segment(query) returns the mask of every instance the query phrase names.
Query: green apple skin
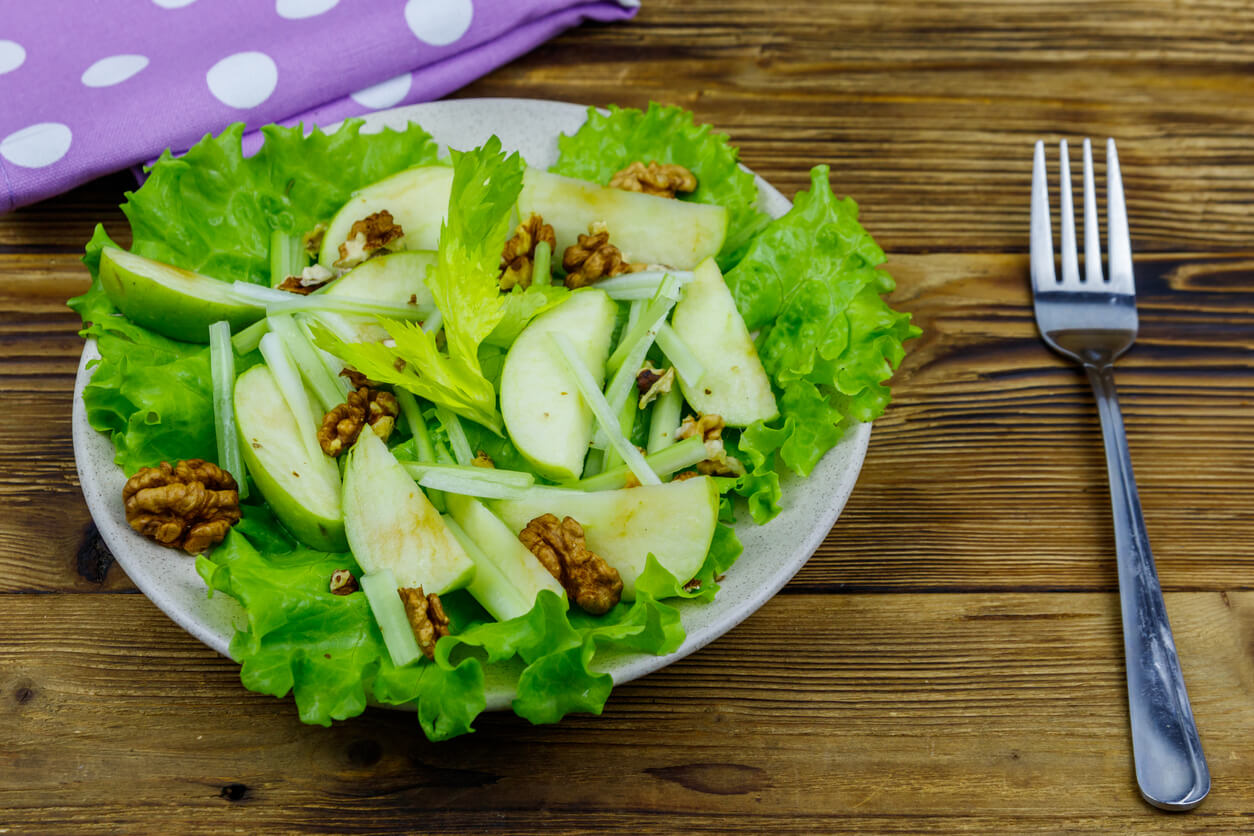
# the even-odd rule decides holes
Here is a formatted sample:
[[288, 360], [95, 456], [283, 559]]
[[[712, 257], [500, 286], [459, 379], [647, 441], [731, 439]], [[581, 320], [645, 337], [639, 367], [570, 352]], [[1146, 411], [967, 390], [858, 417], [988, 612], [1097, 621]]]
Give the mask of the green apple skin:
[[[402, 251], [372, 258], [353, 269], [322, 291], [319, 295], [338, 296], [395, 304], [407, 304], [412, 299], [418, 306], [434, 306], [434, 298], [424, 282], [428, 268], [435, 264], [436, 253], [428, 251]], [[346, 342], [374, 342], [386, 339], [390, 336], [374, 316], [361, 316], [325, 312], [317, 314], [317, 318]]]
[[402, 228], [403, 238], [389, 245], [390, 250], [433, 250], [437, 248], [441, 226], [445, 218], [451, 190], [453, 171], [452, 166], [436, 164], [408, 169], [365, 187], [353, 195], [333, 218], [325, 232], [318, 259], [319, 263], [330, 269], [339, 258], [339, 246], [347, 240], [350, 229], [355, 222], [385, 209]]
[[672, 314], [672, 327], [702, 364], [704, 373], [694, 386], [680, 383], [685, 400], [700, 414], [719, 414], [728, 426], [745, 427], [760, 419], [770, 420], [779, 414], [769, 378], [765, 372], [753, 341], [714, 259], [707, 259], [697, 266]]
[[284, 526], [306, 545], [319, 550], [341, 552], [347, 548], [340, 498], [341, 485], [339, 471], [333, 459], [322, 455], [312, 459], [308, 446], [300, 439], [298, 427], [269, 368], [258, 364], [241, 374], [235, 383], [234, 400], [235, 416], [245, 464], [253, 481]]
[[535, 212], [554, 228], [556, 237], [555, 260], [596, 222], [605, 222], [610, 235], [610, 242], [620, 249], [626, 261], [638, 263], [664, 265], [679, 269], [690, 269], [706, 258], [719, 253], [726, 236], [728, 216], [725, 207], [664, 198], [607, 187], [534, 169], [527, 169], [518, 204], [520, 218]]
[[529, 323], [511, 346], [503, 366], [500, 387], [500, 405], [504, 423], [515, 446], [541, 474], [558, 482], [579, 478], [593, 433], [593, 415], [576, 388], [575, 380], [548, 335], [553, 332], [566, 334], [598, 383], [602, 386], [616, 312], [615, 303], [602, 291], [590, 288], [572, 293], [568, 299]]
[[560, 584], [522, 543], [515, 532], [476, 498], [448, 493], [445, 497], [449, 514], [474, 542], [480, 555], [476, 562], [476, 575], [468, 590], [499, 622], [528, 613], [534, 606], [536, 597], [546, 588], [565, 601], [566, 593]]
[[466, 586], [474, 578], [475, 566], [459, 542], [444, 524], [440, 514], [382, 441], [371, 431], [363, 431], [350, 451], [344, 469], [343, 506], [348, 545], [361, 568], [369, 574], [390, 568], [400, 588], [422, 587], [427, 594], [441, 594]]
[[623, 599], [634, 600], [637, 579], [644, 570], [650, 553], [681, 582], [695, 576], [707, 556], [718, 520], [719, 495], [716, 483], [708, 475], [653, 486], [585, 493], [570, 492], [569, 496], [539, 494], [534, 498], [492, 502], [490, 507], [512, 531], [519, 532], [534, 518], [550, 512], [559, 518], [570, 516], [584, 527], [587, 547], [619, 572], [624, 584]]
[[140, 256], [115, 247], [107, 247], [102, 250], [98, 273], [105, 292], [112, 303], [132, 321], [172, 339], [203, 344], [209, 341], [209, 326], [217, 321], [228, 320], [234, 333], [264, 317], [266, 309], [232, 300], [228, 283]]

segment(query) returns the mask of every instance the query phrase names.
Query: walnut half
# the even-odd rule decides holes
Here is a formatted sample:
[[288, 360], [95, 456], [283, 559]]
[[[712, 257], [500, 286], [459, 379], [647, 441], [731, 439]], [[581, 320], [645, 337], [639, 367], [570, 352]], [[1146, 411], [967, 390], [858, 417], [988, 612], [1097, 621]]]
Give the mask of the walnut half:
[[706, 449], [707, 459], [697, 464], [698, 472], [703, 475], [720, 476], [741, 476], [746, 472], [742, 463], [737, 459], [728, 455], [721, 437], [725, 425], [722, 417], [716, 414], [703, 414], [695, 419], [691, 416], [685, 417], [677, 433], [678, 440], [697, 436], [702, 439]]
[[127, 481], [123, 489], [123, 499], [128, 523], [137, 532], [167, 547], [180, 548], [190, 554], [198, 554], [222, 541], [229, 530], [240, 518], [237, 484], [231, 474], [203, 459], [180, 461], [173, 466], [164, 461], [157, 467], [143, 468]]
[[533, 278], [534, 255], [537, 244], [541, 242], [547, 242], [551, 250], [556, 250], [556, 240], [553, 226], [544, 223], [541, 216], [533, 213], [517, 227], [513, 236], [507, 241], [502, 254], [499, 288], [505, 292], [516, 286], [526, 289], [531, 285]]
[[355, 443], [363, 427], [368, 424], [380, 438], [386, 441], [394, 428], [399, 406], [393, 394], [361, 385], [356, 391], [348, 393], [346, 402], [338, 405], [324, 415], [316, 436], [324, 453], [334, 458], [340, 455]]
[[609, 242], [609, 233], [604, 224], [594, 223], [589, 226], [589, 234], [578, 236], [577, 243], [565, 248], [562, 261], [563, 268], [567, 273], [565, 280], [566, 287], [573, 289], [587, 286], [602, 278], [611, 277], [627, 272], [634, 272], [644, 269], [645, 265], [628, 263], [623, 258], [620, 250]]
[[519, 535], [520, 540], [561, 584], [575, 604], [593, 615], [603, 614], [616, 605], [621, 598], [623, 583], [617, 570], [607, 564], [604, 559], [587, 549], [584, 530], [578, 522], [569, 516], [560, 521], [554, 514], [545, 514], [531, 520]]
[[397, 589], [403, 604], [412, 630], [421, 650], [431, 660], [434, 656], [434, 649], [438, 639], [451, 634], [451, 625], [437, 594], [425, 594], [422, 587]]
[[385, 248], [389, 244], [403, 237], [404, 233], [403, 228], [394, 222], [393, 216], [385, 209], [354, 222], [350, 228], [348, 238], [345, 242], [339, 245], [339, 258], [332, 265], [338, 268], [350, 268], [359, 264]]
[[675, 164], [660, 164], [656, 161], [651, 161], [647, 166], [641, 161], [636, 161], [614, 174], [609, 183], [610, 187], [673, 199], [677, 192], [691, 193], [696, 190], [698, 185], [696, 177], [685, 167]]

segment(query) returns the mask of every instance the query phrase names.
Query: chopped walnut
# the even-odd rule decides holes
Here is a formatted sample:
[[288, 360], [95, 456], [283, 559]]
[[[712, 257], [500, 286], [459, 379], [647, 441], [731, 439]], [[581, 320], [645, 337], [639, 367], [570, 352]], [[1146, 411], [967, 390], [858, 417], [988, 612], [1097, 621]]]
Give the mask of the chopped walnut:
[[303, 295], [307, 295], [320, 288], [339, 277], [341, 273], [329, 270], [318, 263], [304, 268], [299, 276], [288, 276], [278, 285], [277, 289]]
[[541, 242], [547, 242], [552, 250], [556, 248], [555, 234], [552, 225], [544, 224], [540, 215], [530, 214], [528, 218], [516, 228], [515, 233], [505, 245], [502, 255], [499, 282], [500, 290], [507, 291], [518, 285], [525, 289], [531, 285], [536, 245]]
[[339, 246], [339, 259], [332, 264], [336, 267], [350, 268], [364, 261], [404, 235], [403, 227], [394, 223], [393, 216], [386, 210], [381, 210], [353, 223], [349, 231], [348, 239]]
[[677, 192], [689, 193], [695, 191], [698, 184], [695, 176], [683, 166], [672, 164], [663, 165], [653, 160], [646, 167], [642, 161], [636, 161], [614, 174], [609, 183], [610, 187], [673, 199]]
[[329, 584], [329, 591], [333, 594], [343, 596], [349, 595], [359, 590], [358, 581], [349, 569], [337, 569], [332, 573]]
[[167, 547], [180, 548], [190, 554], [198, 554], [222, 541], [231, 527], [240, 519], [237, 483], [231, 474], [200, 458], [178, 462], [174, 467], [164, 461], [157, 467], [143, 468], [127, 481], [123, 489], [123, 499], [127, 521], [135, 531]]
[[355, 443], [363, 426], [369, 425], [380, 438], [386, 441], [394, 428], [399, 406], [393, 394], [361, 385], [356, 391], [348, 393], [346, 402], [336, 406], [323, 417], [317, 436], [320, 445], [326, 455], [336, 458]]
[[672, 390], [675, 378], [674, 366], [663, 370], [656, 369], [651, 363], [646, 361], [646, 365], [638, 373], [636, 378], [637, 388], [640, 394], [639, 401], [639, 408], [643, 409], [656, 398]]
[[325, 223], [318, 223], [313, 229], [305, 233], [302, 237], [302, 245], [305, 252], [312, 257], [317, 257], [321, 249], [327, 226]]
[[691, 416], [686, 416], [677, 433], [677, 439], [696, 437], [703, 438], [707, 455], [707, 459], [697, 464], [697, 470], [701, 475], [724, 476], [741, 476], [746, 472], [742, 462], [727, 454], [721, 436], [724, 425], [723, 419], [718, 414], [704, 414], [695, 419]]
[[589, 234], [578, 236], [577, 243], [568, 247], [563, 254], [562, 264], [567, 273], [564, 284], [571, 289], [587, 286], [602, 278], [611, 277], [627, 272], [634, 272], [644, 269], [644, 265], [625, 262], [619, 249], [609, 242], [609, 233], [602, 222], [589, 225]]
[[619, 573], [599, 556], [586, 548], [584, 528], [569, 515], [560, 521], [552, 514], [545, 514], [531, 520], [519, 535], [520, 540], [561, 584], [574, 602], [588, 613], [598, 615], [606, 612], [620, 601], [623, 586]]
[[379, 384], [369, 379], [365, 375], [358, 371], [349, 367], [345, 367], [340, 371], [339, 376], [344, 377], [350, 382], [355, 389], [363, 387], [368, 387], [377, 388]]
[[685, 481], [694, 478], [698, 478], [701, 474], [696, 471], [690, 470], [682, 471], [673, 475], [672, 481]]
[[487, 453], [482, 450], [480, 450], [470, 464], [477, 467], [489, 469], [495, 469], [495, 462]]
[[440, 637], [451, 635], [451, 625], [437, 594], [424, 594], [422, 586], [415, 588], [404, 588], [398, 589], [410, 625], [419, 646], [428, 659], [433, 659], [435, 646]]

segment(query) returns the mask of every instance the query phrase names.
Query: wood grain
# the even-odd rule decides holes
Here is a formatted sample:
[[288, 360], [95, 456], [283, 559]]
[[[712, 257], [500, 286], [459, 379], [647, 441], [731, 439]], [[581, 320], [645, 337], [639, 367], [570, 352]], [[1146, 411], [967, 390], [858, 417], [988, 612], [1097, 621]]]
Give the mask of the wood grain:
[[[1149, 815], [1132, 787], [1116, 597], [1102, 594], [972, 595], [800, 595], [777, 598], [732, 633], [694, 656], [617, 691], [601, 717], [571, 717], [555, 728], [533, 727], [510, 715], [485, 716], [473, 736], [443, 744], [425, 743], [409, 714], [378, 710], [329, 730], [300, 728], [290, 702], [249, 694], [238, 685], [236, 667], [199, 645], [138, 596], [97, 596], [85, 613], [81, 596], [7, 596], [0, 622], [6, 641], [0, 651], [0, 759], [8, 777], [0, 787], [5, 826], [27, 829], [99, 831], [143, 827], [158, 809], [180, 821], [182, 833], [258, 828], [348, 832], [575, 832], [626, 821], [644, 832], [761, 832], [899, 832], [941, 828], [1024, 832], [1085, 827], [1133, 828]], [[1254, 593], [1177, 593], [1167, 598], [1217, 788], [1205, 807], [1186, 817], [1152, 818], [1156, 831], [1234, 830], [1247, 825], [1243, 803], [1254, 792], [1253, 715], [1248, 709], [1254, 682]]]

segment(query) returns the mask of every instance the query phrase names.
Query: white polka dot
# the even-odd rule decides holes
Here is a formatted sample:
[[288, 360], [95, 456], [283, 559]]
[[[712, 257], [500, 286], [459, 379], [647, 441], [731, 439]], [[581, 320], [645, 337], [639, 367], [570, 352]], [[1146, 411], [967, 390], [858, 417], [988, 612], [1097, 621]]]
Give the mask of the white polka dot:
[[240, 109], [250, 109], [262, 104], [273, 92], [277, 84], [277, 67], [272, 59], [264, 53], [252, 51], [233, 54], [219, 61], [207, 72], [206, 79], [211, 93], [219, 100], [228, 106]]
[[51, 122], [32, 125], [11, 134], [0, 141], [0, 156], [15, 165], [30, 168], [38, 168], [50, 165], [61, 159], [69, 149], [72, 137], [70, 129], [64, 124]]
[[408, 0], [404, 12], [406, 23], [417, 38], [431, 45], [442, 46], [455, 42], [467, 31], [472, 21], [473, 11], [471, 0]]
[[24, 48], [16, 42], [8, 40], [0, 40], [0, 75], [16, 69], [24, 63], [26, 56]]
[[115, 85], [127, 80], [141, 71], [148, 65], [149, 59], [145, 56], [133, 54], [120, 54], [101, 59], [92, 64], [83, 74], [81, 78], [82, 83], [89, 87], [103, 87]]
[[339, 0], [276, 0], [276, 11], [279, 16], [286, 19], [300, 19], [317, 16], [330, 10], [338, 4]]
[[410, 72], [401, 75], [351, 94], [353, 100], [364, 106], [376, 109], [383, 109], [398, 105], [410, 91], [412, 80]]
[[162, 8], [171, 9], [181, 8], [189, 5], [196, 0], [153, 0], [154, 4]]

